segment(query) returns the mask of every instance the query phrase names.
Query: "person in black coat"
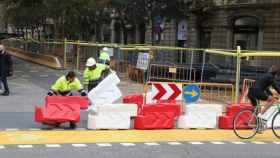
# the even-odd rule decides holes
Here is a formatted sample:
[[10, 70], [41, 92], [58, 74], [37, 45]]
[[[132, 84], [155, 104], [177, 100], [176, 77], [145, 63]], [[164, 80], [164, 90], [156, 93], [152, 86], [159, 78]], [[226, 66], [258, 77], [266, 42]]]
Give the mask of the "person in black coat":
[[4, 96], [8, 96], [10, 92], [9, 89], [7, 79], [7, 77], [12, 76], [13, 70], [13, 66], [12, 66], [13, 64], [11, 56], [5, 51], [4, 46], [0, 44], [0, 82], [2, 82], [4, 87], [4, 93], [1, 94]]

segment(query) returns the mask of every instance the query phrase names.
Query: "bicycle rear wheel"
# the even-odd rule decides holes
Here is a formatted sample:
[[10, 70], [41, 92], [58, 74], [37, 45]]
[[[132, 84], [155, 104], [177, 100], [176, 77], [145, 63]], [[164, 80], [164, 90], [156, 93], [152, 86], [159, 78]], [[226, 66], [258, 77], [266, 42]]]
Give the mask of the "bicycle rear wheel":
[[255, 136], [257, 132], [258, 124], [258, 120], [256, 114], [250, 110], [243, 110], [236, 114], [235, 118], [234, 116], [233, 124], [233, 128], [235, 135], [242, 139], [249, 139]]
[[280, 111], [278, 111], [274, 116], [272, 120], [272, 130], [275, 136], [280, 139]]

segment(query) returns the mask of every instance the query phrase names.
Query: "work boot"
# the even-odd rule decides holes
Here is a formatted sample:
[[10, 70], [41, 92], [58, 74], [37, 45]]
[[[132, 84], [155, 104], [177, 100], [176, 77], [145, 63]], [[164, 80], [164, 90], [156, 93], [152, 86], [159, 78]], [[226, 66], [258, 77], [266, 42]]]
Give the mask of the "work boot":
[[0, 95], [5, 96], [9, 96], [9, 91], [5, 91]]

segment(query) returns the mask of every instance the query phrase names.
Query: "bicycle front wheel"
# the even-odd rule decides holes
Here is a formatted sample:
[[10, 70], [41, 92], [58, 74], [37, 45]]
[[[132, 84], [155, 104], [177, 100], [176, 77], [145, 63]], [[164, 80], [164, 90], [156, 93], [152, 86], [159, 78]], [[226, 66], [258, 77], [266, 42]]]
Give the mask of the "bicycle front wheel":
[[250, 110], [243, 110], [236, 114], [235, 118], [234, 116], [233, 124], [233, 128], [235, 135], [242, 139], [249, 139], [255, 136], [257, 132], [258, 119], [257, 118], [256, 114]]
[[274, 116], [272, 120], [272, 130], [275, 136], [280, 139], [280, 111], [278, 112], [274, 115]]

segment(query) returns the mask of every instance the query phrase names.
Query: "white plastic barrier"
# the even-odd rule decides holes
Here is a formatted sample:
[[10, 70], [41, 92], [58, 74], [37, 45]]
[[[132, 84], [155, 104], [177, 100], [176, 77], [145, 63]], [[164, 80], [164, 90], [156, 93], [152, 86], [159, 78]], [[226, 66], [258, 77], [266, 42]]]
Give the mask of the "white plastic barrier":
[[215, 104], [190, 104], [188, 105], [184, 105], [185, 113], [185, 115], [180, 116], [178, 122], [178, 128], [217, 128], [218, 124], [218, 116], [220, 116], [222, 114], [223, 110], [223, 105]]
[[92, 105], [100, 105], [105, 104], [112, 103], [117, 100], [123, 95], [117, 86], [117, 85], [120, 81], [120, 80], [114, 71], [111, 74], [106, 77], [103, 81], [98, 84], [98, 86], [91, 90], [88, 94], [88, 96], [90, 100]]
[[131, 121], [131, 117], [133, 117], [137, 115], [137, 105], [135, 104], [105, 104], [103, 105], [98, 105], [93, 108], [89, 111], [88, 118], [88, 129], [130, 129]]

